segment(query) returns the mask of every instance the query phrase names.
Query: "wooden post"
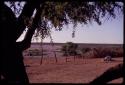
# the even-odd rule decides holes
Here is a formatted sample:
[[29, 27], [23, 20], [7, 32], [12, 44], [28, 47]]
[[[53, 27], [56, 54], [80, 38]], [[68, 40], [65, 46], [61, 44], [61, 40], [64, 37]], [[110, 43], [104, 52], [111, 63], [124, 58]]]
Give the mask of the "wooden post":
[[43, 47], [42, 43], [43, 45], [43, 40], [41, 38], [41, 53], [42, 53], [41, 57], [40, 66], [43, 62]]
[[66, 55], [66, 62], [68, 62], [69, 56], [70, 56], [68, 52]]
[[[54, 46], [54, 45], [52, 37], [50, 33], [49, 32], [50, 40], [50, 41], [52, 45], [53, 48]], [[56, 64], [58, 60], [57, 59], [56, 53], [57, 52], [53, 51], [56, 62]]]
[[54, 50], [54, 55], [56, 60], [56, 64], [57, 62], [56, 52]]

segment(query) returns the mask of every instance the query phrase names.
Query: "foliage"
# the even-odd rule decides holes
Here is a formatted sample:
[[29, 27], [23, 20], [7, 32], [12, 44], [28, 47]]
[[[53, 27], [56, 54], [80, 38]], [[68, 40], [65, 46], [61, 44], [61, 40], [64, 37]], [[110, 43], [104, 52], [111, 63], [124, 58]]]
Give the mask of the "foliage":
[[[77, 27], [77, 23], [86, 24], [94, 22], [97, 22], [100, 26], [102, 22], [102, 18], [110, 17], [115, 18], [117, 14], [116, 15], [116, 10], [123, 11], [123, 6], [120, 2], [116, 2], [108, 1], [110, 2], [104, 1], [91, 2], [83, 1], [55, 1], [57, 2], [51, 1], [34, 1], [34, 3], [39, 3], [39, 4], [41, 11], [41, 18], [40, 18], [36, 33], [39, 33], [36, 36], [44, 35], [44, 32], [46, 36], [47, 35], [49, 34], [49, 31], [46, 31], [54, 27], [58, 30], [61, 30], [63, 26], [64, 25], [68, 25], [66, 24], [73, 23], [75, 28], [76, 25]], [[11, 7], [15, 7], [15, 3], [13, 2], [11, 2]], [[75, 32], [74, 29], [72, 34], [74, 35]], [[46, 37], [41, 37], [44, 38]], [[36, 9], [37, 11], [37, 8]]]
[[122, 57], [123, 55], [123, 48], [119, 47], [112, 48], [108, 47], [106, 48], [96, 48], [96, 50], [98, 53], [100, 57], [104, 57], [108, 55], [114, 57]]
[[62, 46], [61, 51], [62, 51], [64, 56], [72, 55], [70, 56], [75, 55], [77, 54], [77, 50], [76, 52], [78, 45], [77, 44], [70, 42], [68, 42]]
[[85, 47], [80, 50], [80, 55], [83, 56], [87, 57], [86, 54], [87, 52], [89, 55], [89, 57], [92, 56], [91, 52], [93, 51], [95, 55], [95, 57], [98, 57], [103, 58], [108, 55], [114, 57], [122, 57], [123, 55], [123, 48], [121, 47], [101, 47], [89, 48], [85, 48]]

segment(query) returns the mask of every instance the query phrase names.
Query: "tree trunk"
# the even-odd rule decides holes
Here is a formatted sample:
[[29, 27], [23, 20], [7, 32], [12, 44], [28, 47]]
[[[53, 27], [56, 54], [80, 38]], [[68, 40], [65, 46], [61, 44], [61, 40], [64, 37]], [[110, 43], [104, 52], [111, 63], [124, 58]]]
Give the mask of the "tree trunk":
[[23, 49], [21, 50], [24, 50], [30, 47], [31, 42], [32, 38], [33, 35], [38, 25], [38, 23], [41, 18], [41, 13], [42, 9], [41, 11], [42, 6], [41, 8], [39, 7], [38, 6], [37, 11], [32, 23], [32, 26], [28, 28], [28, 30], [25, 36], [23, 42], [22, 40], [23, 45], [22, 43]]
[[[0, 76], [2, 75], [6, 81], [3, 83], [12, 84], [28, 84], [29, 82], [28, 78], [23, 61], [23, 57], [22, 53], [24, 49], [29, 46], [25, 46], [28, 45], [27, 42], [28, 40], [28, 44], [30, 39], [31, 42], [31, 37], [25, 38], [26, 39], [22, 42], [17, 43], [16, 40], [22, 33], [25, 28], [23, 16], [30, 17], [32, 16], [34, 9], [35, 9], [36, 3], [32, 3], [32, 5], [34, 5], [35, 4], [35, 6], [28, 5], [30, 4], [28, 3], [27, 2], [28, 6], [27, 4], [24, 8], [25, 11], [23, 11], [18, 20], [17, 20], [15, 16], [10, 8], [3, 4], [3, 2], [2, 1], [1, 8], [0, 17], [1, 25], [0, 23], [2, 30], [1, 32], [2, 36], [2, 56], [0, 58], [1, 62], [0, 60], [1, 67], [0, 72]], [[28, 36], [30, 32], [31, 33], [30, 35], [32, 36], [34, 32], [32, 32], [36, 30], [35, 29], [34, 29], [29, 30], [28, 34]], [[21, 48], [19, 47], [21, 46], [25, 47], [23, 48]], [[29, 11], [26, 11], [27, 9]], [[29, 12], [30, 10], [30, 14]], [[27, 6], [29, 7], [26, 7]]]

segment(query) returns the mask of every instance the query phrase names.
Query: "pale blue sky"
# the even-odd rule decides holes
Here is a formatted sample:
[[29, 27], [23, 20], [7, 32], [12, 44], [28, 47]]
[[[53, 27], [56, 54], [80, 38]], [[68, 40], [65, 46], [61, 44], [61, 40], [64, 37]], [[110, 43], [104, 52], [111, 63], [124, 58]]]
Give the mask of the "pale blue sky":
[[[123, 19], [124, 19], [122, 14], [121, 13], [114, 19], [112, 19], [112, 18], [107, 21], [103, 21], [103, 24], [102, 25], [98, 25], [95, 21], [94, 23], [90, 25], [90, 24], [81, 26], [80, 23], [76, 28], [75, 36], [76, 37], [72, 38], [72, 31], [73, 25], [71, 24], [67, 25], [69, 26], [64, 26], [62, 31], [55, 31], [55, 29], [53, 29], [51, 35], [52, 33], [52, 37], [54, 42], [58, 42], [63, 43], [67, 42], [71, 41], [69, 42], [80, 43], [100, 43], [115, 44], [123, 44]], [[50, 42], [50, 38], [49, 37], [42, 40], [45, 42]], [[17, 41], [21, 41], [23, 39], [25, 32], [24, 33]], [[32, 42], [36, 42], [34, 39]]]
[[[73, 29], [72, 25], [69, 25], [69, 26], [67, 29], [66, 25], [62, 31], [53, 31], [52, 33], [52, 37], [54, 42], [65, 42], [69, 41], [77, 43], [107, 43], [122, 44], [123, 42], [123, 16], [120, 16], [119, 18], [112, 20], [114, 19], [107, 21], [100, 26], [101, 25], [97, 25], [97, 23], [93, 23], [92, 25], [82, 26], [78, 25], [76, 29], [77, 29], [76, 32], [75, 36], [76, 37], [72, 38], [72, 27]], [[43, 41], [47, 42], [51, 40], [50, 39], [48, 38]]]
[[[75, 33], [75, 37], [73, 39], [72, 36], [72, 28], [73, 28], [72, 24], [67, 25], [69, 26], [64, 26], [64, 27], [62, 31], [55, 31], [55, 29], [53, 29], [51, 34], [52, 34], [53, 41], [55, 42], [59, 42], [64, 43], [68, 41], [70, 41], [76, 43], [104, 43], [119, 44], [123, 44], [123, 16], [121, 15], [115, 19], [111, 19], [107, 21], [105, 21], [102, 25], [98, 25], [98, 24], [94, 22], [91, 26], [90, 24], [88, 25], [82, 25], [84, 26], [79, 25], [75, 28], [77, 29]], [[46, 42], [50, 42], [50, 38], [48, 38], [50, 37], [46, 38], [42, 41]], [[22, 36], [19, 40], [19, 41], [22, 40], [24, 35], [22, 35]], [[32, 42], [36, 42], [34, 41], [36, 40], [32, 41]]]

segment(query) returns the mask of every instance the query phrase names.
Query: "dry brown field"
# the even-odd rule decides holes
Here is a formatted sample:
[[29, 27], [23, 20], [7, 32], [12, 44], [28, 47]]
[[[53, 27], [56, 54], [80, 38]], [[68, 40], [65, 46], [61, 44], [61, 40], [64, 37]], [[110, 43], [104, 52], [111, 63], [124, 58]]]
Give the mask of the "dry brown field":
[[[76, 58], [75, 61], [73, 57], [69, 57], [68, 62], [66, 62], [66, 58], [64, 57], [58, 57], [58, 62], [55, 62], [55, 58], [53, 57], [43, 57], [43, 62], [40, 66], [40, 57], [36, 57], [32, 56], [34, 57], [24, 57], [24, 62], [26, 66], [26, 68], [30, 82], [31, 83], [88, 83], [100, 75], [109, 68], [116, 65], [120, 63], [123, 63], [123, 58], [121, 57], [117, 58], [113, 58], [114, 61], [109, 62], [105, 62], [104, 63], [103, 58], [98, 58], [86, 59]], [[117, 79], [110, 82], [108, 83], [122, 83], [122, 78], [118, 79]]]

